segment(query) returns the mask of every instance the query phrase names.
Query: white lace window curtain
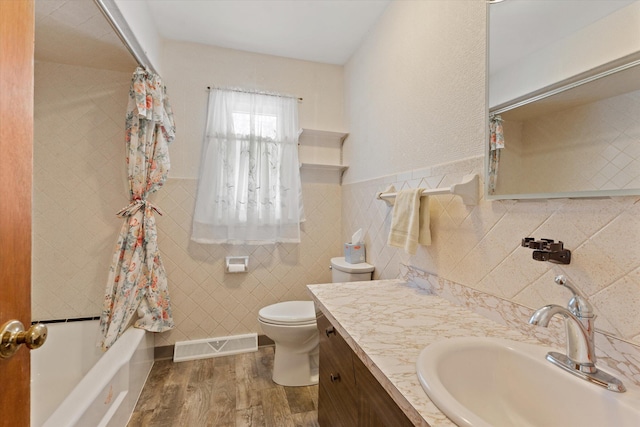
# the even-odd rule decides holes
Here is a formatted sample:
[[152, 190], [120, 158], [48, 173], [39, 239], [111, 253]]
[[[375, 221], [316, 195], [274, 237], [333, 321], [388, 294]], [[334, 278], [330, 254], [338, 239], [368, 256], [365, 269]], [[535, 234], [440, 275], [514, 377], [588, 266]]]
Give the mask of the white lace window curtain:
[[193, 223], [192, 240], [201, 243], [261, 244], [284, 242], [300, 242], [300, 221], [303, 216], [301, 200], [301, 188], [297, 145], [299, 132], [297, 102], [296, 98], [268, 94], [250, 93], [226, 89], [211, 89], [209, 96], [206, 130], [203, 146]]

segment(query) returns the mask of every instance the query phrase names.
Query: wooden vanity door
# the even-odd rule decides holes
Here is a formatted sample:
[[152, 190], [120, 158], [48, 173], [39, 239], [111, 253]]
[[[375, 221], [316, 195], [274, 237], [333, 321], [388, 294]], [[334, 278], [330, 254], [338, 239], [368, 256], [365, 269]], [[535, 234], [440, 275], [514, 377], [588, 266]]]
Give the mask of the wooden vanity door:
[[318, 320], [318, 326], [320, 337], [319, 386], [318, 421], [321, 427], [350, 427], [357, 426], [357, 396], [351, 349], [325, 317], [321, 316]]
[[318, 326], [320, 337], [320, 367], [318, 417], [319, 426], [324, 427], [410, 427], [414, 425], [401, 410], [382, 386], [326, 318], [322, 315], [318, 320]]

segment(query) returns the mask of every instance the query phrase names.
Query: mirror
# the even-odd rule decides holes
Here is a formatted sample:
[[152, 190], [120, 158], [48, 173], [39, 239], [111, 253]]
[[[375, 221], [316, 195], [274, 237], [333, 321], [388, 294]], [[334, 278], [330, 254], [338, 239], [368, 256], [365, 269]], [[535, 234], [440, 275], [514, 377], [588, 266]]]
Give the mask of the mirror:
[[[490, 114], [501, 118], [505, 147], [493, 152], [488, 143], [487, 170], [487, 193], [489, 199], [507, 199], [604, 196], [640, 194], [640, 52], [640, 40], [615, 49], [605, 43], [599, 49], [597, 35], [613, 29], [624, 30], [627, 17], [640, 18], [640, 1], [621, 0], [584, 2], [580, 1], [509, 0], [490, 5], [490, 82], [489, 86]], [[497, 162], [497, 173], [493, 187], [490, 172]]]

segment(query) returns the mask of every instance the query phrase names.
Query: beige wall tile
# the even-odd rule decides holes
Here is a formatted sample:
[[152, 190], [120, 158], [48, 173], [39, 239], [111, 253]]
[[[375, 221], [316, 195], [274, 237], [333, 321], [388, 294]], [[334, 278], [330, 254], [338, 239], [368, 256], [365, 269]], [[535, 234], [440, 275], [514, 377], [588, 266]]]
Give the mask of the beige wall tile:
[[[386, 245], [390, 222], [391, 208], [381, 201], [375, 200], [376, 192], [382, 191], [387, 184], [379, 185], [379, 180], [343, 185], [343, 239], [349, 237], [354, 224], [366, 224], [365, 235], [367, 261], [376, 267], [375, 278], [398, 278], [397, 262], [402, 262], [460, 284], [527, 306], [533, 310], [550, 303], [565, 305], [572, 295], [552, 281], [557, 274], [564, 274], [592, 301], [598, 314], [597, 327], [626, 340], [637, 340], [640, 330], [637, 313], [640, 302], [640, 242], [639, 197], [615, 197], [603, 200], [577, 199], [562, 199], [531, 201], [482, 201], [476, 206], [464, 206], [459, 198], [450, 196], [431, 196], [431, 231], [434, 238], [431, 247], [420, 247], [416, 255], [410, 257], [400, 249], [391, 248]], [[573, 253], [569, 266], [536, 261], [531, 258], [531, 249], [520, 247], [521, 239], [528, 236], [561, 240]], [[481, 171], [483, 158], [474, 159], [475, 166], [469, 167], [468, 159], [460, 162], [458, 171], [451, 176]], [[468, 210], [466, 218], [459, 224], [451, 219]], [[390, 180], [396, 188], [402, 188], [407, 182]], [[455, 163], [448, 165], [449, 170], [455, 170]], [[430, 177], [425, 175], [422, 182], [429, 182]]]

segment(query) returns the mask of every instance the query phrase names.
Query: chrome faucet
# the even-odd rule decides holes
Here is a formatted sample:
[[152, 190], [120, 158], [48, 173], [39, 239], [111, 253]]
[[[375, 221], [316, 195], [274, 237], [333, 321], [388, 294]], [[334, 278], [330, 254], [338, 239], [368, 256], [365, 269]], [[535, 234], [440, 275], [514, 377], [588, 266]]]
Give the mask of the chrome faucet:
[[559, 314], [565, 319], [565, 324], [567, 336], [567, 340], [566, 345], [568, 358], [575, 364], [576, 369], [586, 373], [592, 373], [596, 371], [595, 365], [596, 359], [594, 341], [594, 325], [595, 315], [591, 306], [566, 279], [564, 276], [560, 275], [555, 278], [556, 283], [567, 288], [574, 294], [573, 298], [569, 301], [568, 309], [557, 305], [547, 305], [537, 310], [532, 316], [529, 321], [530, 324], [547, 327], [550, 320], [554, 315]]
[[559, 315], [564, 318], [567, 336], [566, 347], [567, 355], [555, 352], [549, 352], [546, 357], [552, 363], [575, 375], [613, 391], [622, 392], [626, 391], [625, 387], [619, 380], [596, 368], [596, 360], [594, 336], [594, 322], [596, 316], [591, 305], [564, 276], [560, 275], [555, 278], [556, 283], [569, 289], [573, 295], [566, 308], [554, 304], [545, 306], [535, 311], [529, 321], [530, 324], [547, 327], [552, 317]]

